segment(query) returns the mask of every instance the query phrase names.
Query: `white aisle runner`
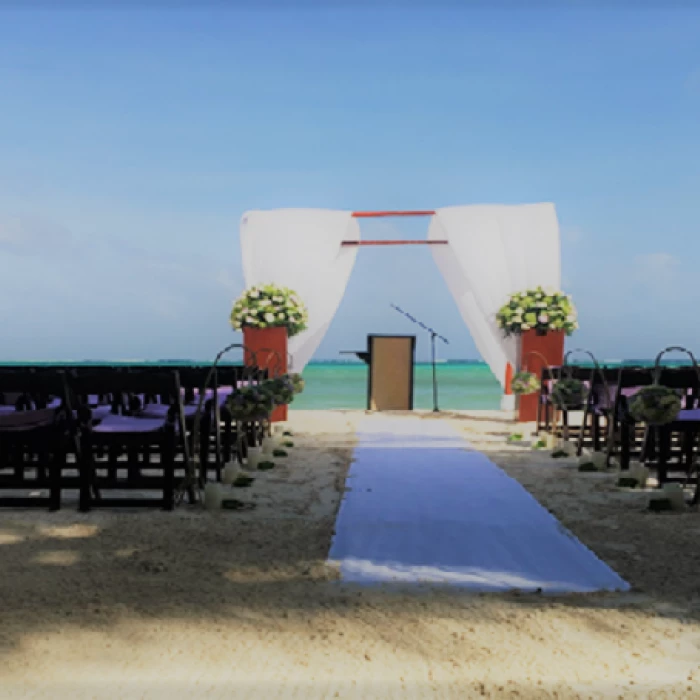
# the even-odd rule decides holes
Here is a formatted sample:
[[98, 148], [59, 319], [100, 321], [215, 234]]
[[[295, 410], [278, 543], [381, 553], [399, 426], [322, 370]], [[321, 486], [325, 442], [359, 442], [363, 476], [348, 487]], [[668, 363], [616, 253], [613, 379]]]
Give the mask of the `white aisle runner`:
[[349, 488], [339, 510], [329, 559], [340, 563], [342, 579], [353, 582], [374, 583], [394, 581], [448, 583], [484, 591], [524, 590], [554, 593], [606, 590], [629, 590], [629, 585], [573, 536], [516, 481], [510, 478], [484, 455], [475, 451], [450, 425], [442, 421], [378, 416], [365, 419], [358, 430], [359, 442], [346, 484]]

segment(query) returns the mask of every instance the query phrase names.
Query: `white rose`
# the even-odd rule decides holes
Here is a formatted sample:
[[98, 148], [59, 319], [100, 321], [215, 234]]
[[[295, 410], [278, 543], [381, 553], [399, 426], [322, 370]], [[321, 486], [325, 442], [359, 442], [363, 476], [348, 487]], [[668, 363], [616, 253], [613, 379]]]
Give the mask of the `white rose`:
[[249, 296], [252, 298], [258, 298], [260, 295], [258, 291], [254, 289], [249, 292]]
[[266, 322], [271, 323], [275, 321], [275, 317], [274, 314], [270, 313], [266, 313], [264, 317]]
[[521, 328], [523, 329], [521, 330], [528, 330], [530, 329], [530, 325], [528, 324], [522, 324]]
[[286, 315], [283, 313], [279, 313], [278, 315], [278, 319], [283, 320], [285, 319]]
[[284, 301], [283, 297], [278, 296], [274, 296], [273, 295], [272, 300], [277, 303], [281, 303]]
[[262, 299], [259, 304], [261, 307], [265, 307], [270, 306], [272, 302], [268, 299]]
[[253, 317], [249, 316], [246, 318], [246, 322], [250, 324], [251, 324], [255, 323], [256, 319]]
[[516, 315], [518, 316], [514, 316], [512, 320], [513, 323], [522, 323], [522, 316]]
[[524, 313], [524, 309], [523, 308], [519, 306], [516, 310], [515, 312], [517, 315], [521, 315]]
[[576, 320], [574, 315], [570, 314], [566, 316], [566, 319], [567, 321], [572, 322]]

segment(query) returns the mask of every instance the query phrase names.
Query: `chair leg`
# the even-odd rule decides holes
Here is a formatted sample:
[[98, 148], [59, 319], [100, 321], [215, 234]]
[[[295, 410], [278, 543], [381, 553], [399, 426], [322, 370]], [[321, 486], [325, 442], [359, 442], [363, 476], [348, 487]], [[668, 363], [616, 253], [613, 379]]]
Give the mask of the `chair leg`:
[[175, 451], [173, 439], [168, 438], [164, 445], [161, 453], [163, 461], [163, 510], [170, 511], [174, 510], [175, 462]]
[[687, 430], [683, 432], [683, 461], [688, 477], [691, 474], [693, 466], [694, 446], [696, 434], [691, 430]]
[[208, 481], [208, 476], [210, 449], [210, 435], [211, 425], [209, 420], [203, 419], [200, 425], [200, 471], [199, 478], [201, 486]]
[[589, 417], [590, 416], [592, 425], [593, 424], [594, 416], [589, 410], [589, 406], [587, 402], [584, 411], [581, 427], [577, 443], [577, 449], [576, 453], [579, 457], [581, 456], [584, 443], [584, 439], [587, 425]]
[[91, 496], [94, 468], [92, 460], [92, 453], [88, 446], [84, 445], [82, 451], [82, 461], [78, 464], [79, 472], [79, 482], [80, 486], [79, 495], [79, 512], [89, 512], [91, 509]]
[[630, 443], [632, 431], [630, 429], [630, 425], [628, 421], [623, 421], [620, 428], [621, 432], [620, 463], [621, 470], [629, 470], [630, 462]]
[[54, 456], [49, 475], [50, 488], [49, 505], [49, 511], [56, 511], [60, 510], [61, 502], [61, 487], [63, 475], [63, 469], [65, 465], [65, 454], [62, 450], [57, 449]]
[[233, 429], [231, 417], [225, 417], [224, 422], [223, 443], [222, 450], [224, 463], [227, 463], [231, 461], [233, 437]]
[[607, 421], [606, 456], [606, 467], [609, 467], [610, 461], [615, 451], [616, 435], [616, 429], [615, 431], [616, 424], [614, 414], [610, 414]]
[[659, 488], [668, 481], [668, 461], [670, 449], [671, 431], [666, 428], [657, 428], [657, 440], [658, 446], [657, 451], [658, 455], [657, 470], [657, 477]]
[[597, 413], [591, 413], [592, 423], [592, 432], [593, 450], [596, 452], [600, 451], [601, 446], [600, 423], [600, 415]]

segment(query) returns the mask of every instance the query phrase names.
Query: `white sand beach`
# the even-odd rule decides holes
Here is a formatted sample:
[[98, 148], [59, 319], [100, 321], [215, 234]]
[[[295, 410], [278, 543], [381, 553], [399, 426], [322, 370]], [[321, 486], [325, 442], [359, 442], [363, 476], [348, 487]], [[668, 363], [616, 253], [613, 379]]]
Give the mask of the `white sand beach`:
[[460, 589], [359, 588], [336, 581], [339, 573], [325, 562], [355, 440], [355, 427], [364, 412], [291, 412], [290, 422], [294, 435], [290, 454], [237, 497], [257, 503], [253, 511], [212, 513], [184, 506], [173, 512], [141, 512], [7, 511], [0, 514], [0, 655], [0, 697], [5, 698], [444, 698], [700, 698], [700, 515], [646, 513], [646, 495], [615, 489], [611, 475], [577, 473], [575, 460], [554, 460], [548, 454], [505, 443], [515, 426], [499, 413], [443, 414], [468, 440], [524, 486], [574, 534], [632, 585], [631, 593], [559, 596], [473, 594]]

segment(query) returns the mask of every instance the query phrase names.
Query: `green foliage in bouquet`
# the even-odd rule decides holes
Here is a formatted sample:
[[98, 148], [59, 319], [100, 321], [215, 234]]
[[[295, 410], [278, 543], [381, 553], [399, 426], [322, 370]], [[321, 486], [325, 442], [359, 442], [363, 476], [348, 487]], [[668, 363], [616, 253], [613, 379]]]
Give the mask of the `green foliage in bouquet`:
[[669, 387], [654, 384], [643, 388], [631, 398], [629, 405], [630, 414], [635, 420], [653, 425], [663, 425], [673, 421], [681, 409], [681, 399], [677, 392]]
[[268, 393], [275, 405], [287, 405], [293, 401], [295, 395], [292, 382], [288, 374], [282, 376], [266, 380], [260, 385], [261, 391]]
[[240, 422], [249, 421], [265, 418], [270, 414], [274, 407], [274, 403], [271, 395], [260, 387], [256, 386], [248, 386], [237, 389], [227, 400], [227, 407], [231, 414], [233, 419]]
[[583, 382], [577, 379], [568, 378], [557, 381], [552, 390], [551, 399], [554, 404], [562, 409], [574, 409], [580, 407], [585, 403], [587, 395], [587, 390]]
[[285, 287], [270, 284], [252, 287], [244, 292], [234, 303], [230, 318], [231, 324], [234, 330], [241, 330], [245, 327], [261, 328], [282, 327], [287, 327], [289, 338], [307, 329], [308, 319], [308, 312], [305, 305], [295, 292]]
[[542, 332], [553, 331], [563, 331], [570, 336], [578, 327], [576, 310], [570, 296], [558, 291], [551, 291], [538, 287], [524, 291], [512, 294], [496, 315], [497, 324], [506, 336], [517, 335], [532, 329]]
[[305, 381], [299, 373], [293, 373], [288, 375], [292, 383], [295, 394], [299, 394], [303, 392], [305, 387]]
[[524, 371], [516, 373], [511, 382], [511, 389], [514, 394], [519, 395], [526, 395], [535, 393], [539, 391], [541, 386], [540, 382], [536, 375], [532, 373]]

